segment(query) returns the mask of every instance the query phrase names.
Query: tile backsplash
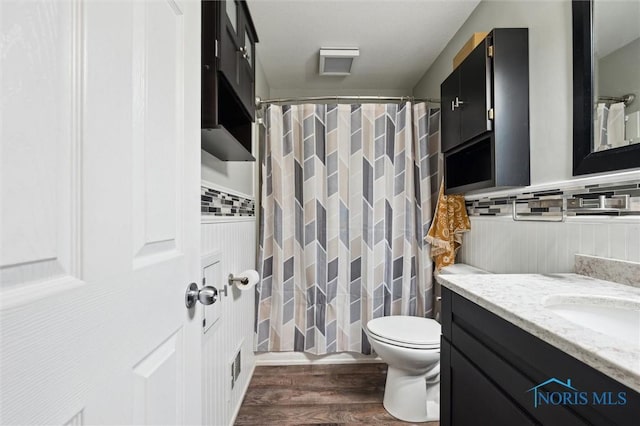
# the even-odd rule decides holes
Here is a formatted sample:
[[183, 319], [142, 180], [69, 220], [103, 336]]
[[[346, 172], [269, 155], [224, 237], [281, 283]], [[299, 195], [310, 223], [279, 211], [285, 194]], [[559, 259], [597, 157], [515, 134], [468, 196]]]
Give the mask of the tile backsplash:
[[228, 217], [237, 216], [255, 216], [255, 202], [254, 200], [203, 186], [201, 186], [201, 215], [208, 215]]
[[[608, 183], [597, 183], [591, 179], [574, 182], [560, 182], [557, 188], [547, 186], [537, 191], [533, 188], [483, 195], [468, 196], [466, 203], [471, 223], [471, 231], [464, 235], [463, 245], [456, 260], [495, 273], [554, 273], [575, 271], [575, 253], [636, 262], [640, 262], [640, 176], [634, 175]], [[597, 212], [593, 211], [569, 211], [565, 222], [535, 220], [531, 221], [513, 221], [512, 216], [512, 204], [515, 199], [518, 214], [553, 216], [561, 215], [557, 200], [564, 198], [571, 199], [596, 200], [600, 197], [629, 196], [629, 209], [622, 211]]]
[[[640, 179], [624, 182], [574, 186], [568, 186], [562, 189], [554, 189], [536, 192], [524, 192], [520, 194], [498, 197], [489, 197], [466, 201], [469, 216], [503, 216], [512, 214], [512, 204], [515, 199], [518, 213], [549, 216], [560, 214], [560, 206], [549, 206], [538, 202], [564, 198], [571, 198], [587, 200], [595, 199], [603, 195], [608, 198], [613, 196], [628, 195], [630, 202], [630, 209], [620, 212], [597, 212], [598, 215], [614, 216], [635, 215], [640, 215]], [[569, 210], [568, 215], [593, 215], [597, 213], [591, 211], [573, 212]]]

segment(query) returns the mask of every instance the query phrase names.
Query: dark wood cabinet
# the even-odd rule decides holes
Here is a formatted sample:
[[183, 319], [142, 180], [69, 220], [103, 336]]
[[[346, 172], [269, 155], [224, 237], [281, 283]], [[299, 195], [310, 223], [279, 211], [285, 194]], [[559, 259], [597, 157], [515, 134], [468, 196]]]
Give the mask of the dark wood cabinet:
[[460, 68], [456, 68], [441, 85], [441, 148], [443, 152], [449, 151], [457, 146], [461, 143], [461, 115], [459, 110], [457, 111], [456, 103], [460, 94]]
[[219, 39], [220, 47], [220, 72], [238, 96], [248, 114], [253, 117], [255, 110], [254, 81], [254, 58], [256, 35], [246, 2], [234, 0], [220, 1], [220, 35]]
[[[478, 419], [491, 419], [490, 423], [492, 426], [535, 425], [534, 421], [497, 386], [469, 361], [466, 357], [446, 343], [449, 347], [451, 371], [455, 372], [451, 377], [451, 397], [455, 404], [455, 411], [451, 413], [451, 424], [467, 425], [482, 424], [489, 424]], [[479, 398], [483, 403], [477, 403]], [[496, 415], [498, 409], [500, 414]]]
[[[442, 288], [441, 395], [441, 426], [478, 424], [505, 425], [635, 425], [640, 417], [640, 394], [459, 295], [446, 288]], [[570, 393], [568, 403], [535, 405], [531, 389], [551, 378], [557, 378], [563, 381], [569, 378], [577, 390], [587, 392], [587, 399], [583, 402]], [[618, 392], [625, 392], [626, 404], [592, 404], [592, 392], [612, 396], [612, 401], [616, 401]], [[552, 382], [539, 389], [561, 394], [568, 389]]]
[[441, 85], [441, 130], [442, 150], [445, 155], [445, 188], [447, 193], [458, 193], [477, 189], [493, 187], [523, 186], [529, 184], [529, 116], [528, 61], [528, 30], [524, 28], [502, 28], [492, 30], [482, 43], [477, 46]]
[[202, 148], [222, 160], [251, 161], [255, 160], [251, 153], [252, 148], [251, 129], [255, 114], [255, 45], [258, 39], [246, 2], [237, 0], [202, 1]]
[[488, 54], [491, 39], [487, 38], [471, 52], [467, 58], [453, 72], [441, 86], [442, 120], [448, 124], [443, 127], [442, 151], [446, 152], [471, 139], [492, 129], [492, 122], [489, 118], [489, 112], [491, 108], [491, 59]]

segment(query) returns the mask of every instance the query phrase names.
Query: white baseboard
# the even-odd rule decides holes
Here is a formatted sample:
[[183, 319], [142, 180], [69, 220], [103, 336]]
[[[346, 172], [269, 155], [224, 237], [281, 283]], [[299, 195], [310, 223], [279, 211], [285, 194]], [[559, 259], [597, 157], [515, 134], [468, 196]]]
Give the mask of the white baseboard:
[[253, 376], [256, 366], [255, 361], [249, 373], [249, 377], [248, 377], [245, 385], [242, 391], [242, 396], [239, 400], [235, 409], [232, 417], [229, 426], [233, 426], [234, 425], [242, 405]]
[[302, 365], [327, 364], [336, 364], [379, 363], [383, 362], [379, 357], [371, 355], [366, 355], [349, 352], [344, 352], [321, 355], [316, 355], [299, 352], [255, 352], [255, 366], [262, 366]]

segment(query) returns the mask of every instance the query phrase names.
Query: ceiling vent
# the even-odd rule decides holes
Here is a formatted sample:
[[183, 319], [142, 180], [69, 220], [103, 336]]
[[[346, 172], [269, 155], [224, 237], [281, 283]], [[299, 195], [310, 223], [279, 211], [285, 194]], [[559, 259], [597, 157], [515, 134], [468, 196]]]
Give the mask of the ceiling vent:
[[319, 71], [320, 75], [335, 76], [345, 76], [351, 74], [351, 68], [353, 64], [354, 58], [359, 56], [359, 49], [355, 48], [321, 48], [320, 51]]

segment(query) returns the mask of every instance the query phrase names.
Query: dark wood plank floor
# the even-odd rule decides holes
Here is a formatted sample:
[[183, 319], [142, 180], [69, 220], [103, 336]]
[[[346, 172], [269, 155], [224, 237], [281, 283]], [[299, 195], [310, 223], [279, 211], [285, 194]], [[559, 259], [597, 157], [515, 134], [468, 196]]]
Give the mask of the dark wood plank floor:
[[[386, 374], [386, 364], [345, 364], [343, 365], [320, 365], [257, 367], [236, 420], [236, 425], [358, 425], [409, 425], [410, 423], [399, 421], [386, 412], [382, 404]], [[421, 425], [438, 426], [439, 422], [421, 423]]]

